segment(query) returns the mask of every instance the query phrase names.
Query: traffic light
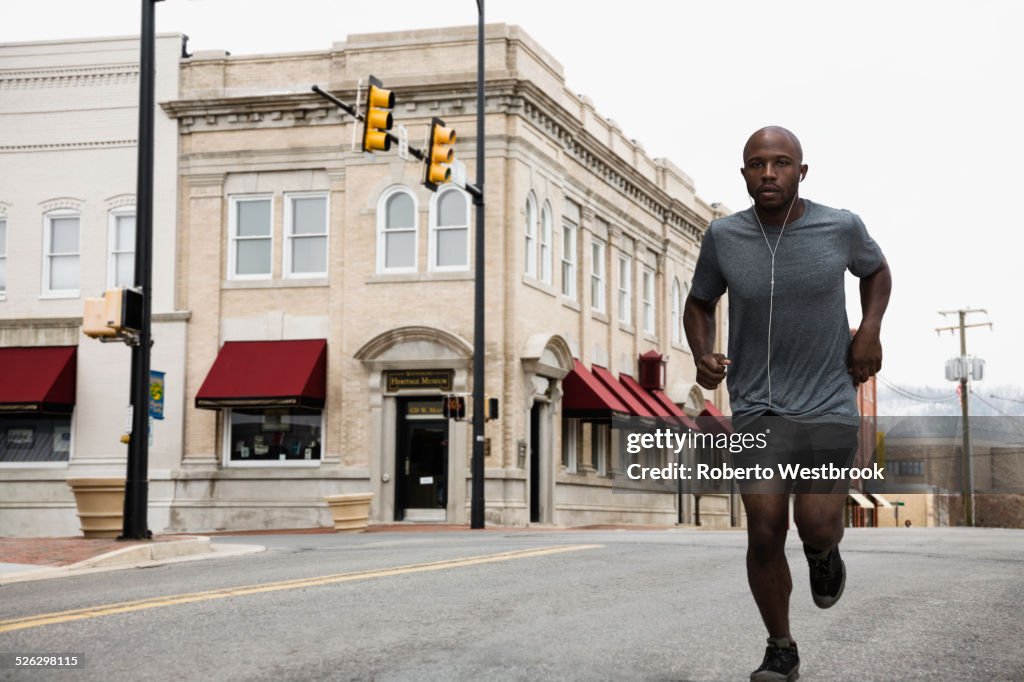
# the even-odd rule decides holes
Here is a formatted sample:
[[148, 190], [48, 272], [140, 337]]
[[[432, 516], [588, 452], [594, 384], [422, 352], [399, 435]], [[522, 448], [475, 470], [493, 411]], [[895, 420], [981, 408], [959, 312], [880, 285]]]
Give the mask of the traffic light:
[[426, 160], [426, 167], [424, 185], [432, 191], [436, 191], [438, 186], [450, 181], [451, 173], [450, 165], [454, 160], [454, 151], [452, 146], [456, 140], [456, 135], [454, 130], [445, 126], [444, 121], [434, 116], [431, 123]]
[[363, 152], [386, 151], [390, 150], [391, 142], [389, 132], [393, 125], [393, 117], [389, 110], [394, 108], [394, 92], [382, 88], [382, 82], [370, 75], [363, 125], [364, 125], [362, 147]]
[[140, 291], [127, 288], [118, 288], [105, 291], [102, 298], [85, 298], [83, 321], [83, 333], [92, 338], [111, 338], [123, 335], [125, 332], [136, 333], [142, 329], [143, 297]]

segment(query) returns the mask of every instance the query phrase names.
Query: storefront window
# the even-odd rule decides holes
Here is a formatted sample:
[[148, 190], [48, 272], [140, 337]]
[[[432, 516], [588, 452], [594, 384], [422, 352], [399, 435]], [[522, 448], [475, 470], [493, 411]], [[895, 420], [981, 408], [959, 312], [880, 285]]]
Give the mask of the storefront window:
[[0, 463], [11, 463], [68, 462], [71, 448], [71, 415], [42, 415], [32, 414], [30, 415], [7, 415], [0, 417]]
[[317, 461], [321, 459], [322, 443], [322, 410], [303, 408], [237, 408], [228, 411], [230, 458], [231, 462], [278, 461]]

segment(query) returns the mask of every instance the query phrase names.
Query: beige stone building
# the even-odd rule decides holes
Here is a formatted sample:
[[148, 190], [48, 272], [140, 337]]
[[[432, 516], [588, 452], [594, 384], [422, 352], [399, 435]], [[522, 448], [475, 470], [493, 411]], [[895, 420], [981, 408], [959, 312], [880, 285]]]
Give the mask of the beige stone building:
[[[133, 284], [140, 48], [137, 37], [0, 44], [0, 535], [75, 535], [79, 527], [68, 477], [125, 476], [126, 448], [118, 440], [125, 431], [129, 398], [130, 350], [122, 344], [102, 344], [81, 335], [83, 298], [99, 296], [105, 289]], [[155, 126], [153, 369], [165, 372], [165, 419], [153, 421], [149, 468], [150, 525], [158, 531], [168, 525], [171, 495], [170, 472], [178, 466], [182, 453], [186, 314], [175, 307], [176, 255], [175, 220], [177, 122], [157, 111]], [[183, 35], [160, 35], [156, 41], [156, 98], [164, 101], [176, 99]]]
[[[473, 206], [468, 194], [453, 186], [432, 194], [421, 185], [422, 167], [391, 152], [369, 156], [353, 149], [361, 126], [309, 89], [315, 84], [354, 104], [359, 81], [373, 74], [396, 93], [395, 119], [419, 147], [432, 117], [440, 117], [457, 130], [456, 155], [466, 162], [472, 181], [477, 144], [486, 146], [486, 394], [500, 399], [501, 416], [486, 425], [486, 519], [497, 524], [673, 523], [692, 514], [688, 500], [669, 495], [614, 493], [613, 476], [626, 462], [614, 436], [616, 417], [685, 409], [691, 416], [726, 399], [695, 387], [693, 362], [682, 334], [681, 312], [704, 229], [718, 212], [695, 195], [693, 181], [666, 159], [654, 159], [583, 97], [568, 90], [560, 63], [518, 27], [492, 24], [486, 31], [486, 136], [475, 138], [476, 30], [472, 27], [351, 36], [328, 51], [239, 57], [204, 51], [182, 61], [180, 95], [162, 106], [180, 127], [178, 308], [189, 311], [184, 448], [175, 479], [170, 529], [192, 530], [329, 525], [324, 494], [373, 491], [371, 520], [464, 523], [469, 519], [470, 423], [443, 419], [441, 395], [470, 392], [473, 327]], [[664, 380], [638, 387], [639, 357], [651, 351], [665, 359]], [[729, 523], [725, 497], [702, 506], [704, 523]]]

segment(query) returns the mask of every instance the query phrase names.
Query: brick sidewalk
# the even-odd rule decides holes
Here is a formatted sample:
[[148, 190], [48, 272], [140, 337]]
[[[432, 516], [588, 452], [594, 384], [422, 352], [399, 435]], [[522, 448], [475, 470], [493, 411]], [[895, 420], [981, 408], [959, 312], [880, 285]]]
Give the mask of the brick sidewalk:
[[[89, 539], [78, 537], [5, 538], [4, 538], [0, 536], [0, 563], [28, 564], [33, 565], [57, 567], [69, 565], [104, 554], [147, 542], [143, 540], [131, 541], [119, 541], [115, 539]], [[152, 541], [157, 542], [179, 540], [184, 536], [155, 536]]]

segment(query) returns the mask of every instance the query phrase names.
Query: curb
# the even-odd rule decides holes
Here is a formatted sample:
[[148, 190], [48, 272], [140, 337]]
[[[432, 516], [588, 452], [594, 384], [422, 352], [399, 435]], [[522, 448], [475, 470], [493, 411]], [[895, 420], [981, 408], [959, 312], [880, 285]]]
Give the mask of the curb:
[[0, 573], [0, 586], [21, 582], [66, 577], [133, 568], [143, 568], [181, 562], [237, 556], [265, 551], [266, 547], [258, 545], [212, 545], [209, 537], [197, 536], [178, 540], [128, 547], [103, 554], [67, 566], [57, 567], [44, 567], [9, 573]]
[[73, 571], [90, 568], [107, 567], [151, 561], [160, 561], [199, 554], [211, 553], [213, 551], [209, 537], [198, 536], [171, 541], [138, 545], [127, 547], [100, 555], [66, 566], [65, 570]]

